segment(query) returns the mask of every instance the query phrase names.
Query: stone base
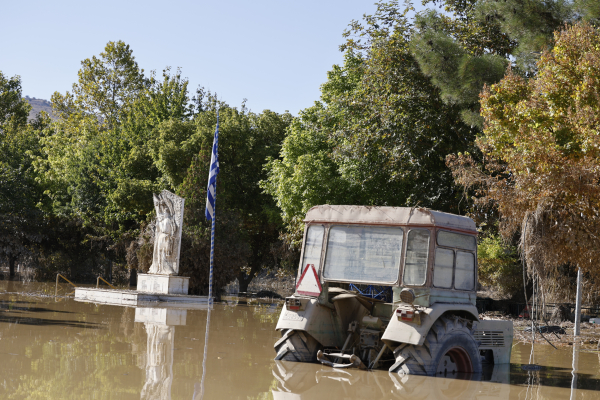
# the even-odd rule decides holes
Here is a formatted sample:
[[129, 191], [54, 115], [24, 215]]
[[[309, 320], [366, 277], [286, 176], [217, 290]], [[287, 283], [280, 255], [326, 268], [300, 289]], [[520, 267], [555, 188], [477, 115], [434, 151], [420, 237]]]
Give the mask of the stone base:
[[94, 288], [77, 287], [75, 290], [75, 300], [79, 301], [117, 305], [128, 306], [165, 307], [170, 308], [201, 309], [208, 308], [208, 296], [194, 296], [178, 294], [165, 294], [141, 292], [133, 290], [98, 289]]
[[147, 274], [137, 274], [137, 291], [142, 292], [161, 294], [182, 294], [187, 295], [189, 286], [189, 277], [184, 277], [169, 275]]

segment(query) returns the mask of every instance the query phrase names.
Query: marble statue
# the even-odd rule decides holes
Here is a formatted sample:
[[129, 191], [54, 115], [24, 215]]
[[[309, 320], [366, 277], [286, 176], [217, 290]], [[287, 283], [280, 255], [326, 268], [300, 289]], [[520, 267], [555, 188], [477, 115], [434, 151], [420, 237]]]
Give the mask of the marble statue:
[[184, 199], [170, 192], [163, 190], [159, 195], [153, 194], [157, 218], [156, 220], [155, 237], [153, 259], [149, 272], [150, 274], [169, 275], [178, 275], [179, 269], [179, 257], [181, 241], [181, 231], [183, 220]]

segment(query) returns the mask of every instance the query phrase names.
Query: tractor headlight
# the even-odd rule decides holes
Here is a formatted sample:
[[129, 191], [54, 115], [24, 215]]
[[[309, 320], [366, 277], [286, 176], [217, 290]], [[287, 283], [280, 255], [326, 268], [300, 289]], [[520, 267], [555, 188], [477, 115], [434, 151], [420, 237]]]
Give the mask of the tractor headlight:
[[405, 303], [409, 304], [413, 304], [414, 300], [415, 300], [416, 296], [413, 290], [408, 288], [405, 288], [401, 290], [400, 295], [400, 300]]

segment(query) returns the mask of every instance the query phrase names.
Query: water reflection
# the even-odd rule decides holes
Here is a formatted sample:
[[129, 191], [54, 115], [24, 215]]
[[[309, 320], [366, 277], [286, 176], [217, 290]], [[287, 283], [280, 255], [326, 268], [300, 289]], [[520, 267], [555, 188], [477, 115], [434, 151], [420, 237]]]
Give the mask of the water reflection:
[[147, 400], [171, 399], [171, 389], [173, 378], [173, 361], [175, 337], [175, 326], [180, 325], [185, 325], [186, 322], [187, 310], [160, 308], [138, 307], [135, 310], [135, 322], [143, 323], [147, 336], [146, 371], [146, 380], [142, 389], [140, 399]]
[[[495, 398], [502, 399], [510, 397], [509, 372], [508, 365], [492, 367], [486, 372], [485, 377], [480, 376], [462, 377], [464, 379], [442, 378], [436, 378], [410, 375], [402, 376], [381, 371], [344, 370], [282, 361], [276, 361], [273, 370], [273, 375], [277, 381], [277, 387], [272, 390], [274, 400], [282, 400], [331, 399], [331, 393], [344, 393], [344, 398], [361, 399], [386, 398], [403, 399], [482, 399]], [[483, 383], [480, 379], [487, 379]]]
[[[600, 398], [600, 366], [598, 353], [576, 348], [574, 360], [572, 347], [555, 350], [548, 346], [535, 346], [535, 363], [543, 367], [538, 371], [523, 371], [520, 365], [529, 363], [532, 347], [516, 343], [513, 349], [510, 369], [492, 369], [476, 380], [467, 380], [391, 375], [386, 371], [340, 371], [314, 364], [274, 362], [273, 344], [281, 335], [274, 330], [280, 309], [277, 304], [241, 303], [215, 304], [208, 327], [206, 310], [189, 310], [182, 312], [173, 309], [137, 308], [79, 303], [67, 298], [56, 303], [54, 297], [44, 297], [44, 285], [24, 285], [15, 282], [8, 293], [6, 281], [0, 283], [0, 399], [186, 399], [201, 399], [202, 377], [205, 373], [204, 399], [412, 399], [537, 399]], [[34, 291], [36, 296], [24, 295], [24, 291]], [[53, 283], [49, 291], [54, 292]]]

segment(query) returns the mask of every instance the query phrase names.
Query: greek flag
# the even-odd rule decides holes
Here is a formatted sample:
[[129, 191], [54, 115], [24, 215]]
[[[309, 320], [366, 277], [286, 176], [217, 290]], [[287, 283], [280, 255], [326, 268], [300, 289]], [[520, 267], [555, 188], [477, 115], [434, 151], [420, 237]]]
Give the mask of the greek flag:
[[205, 213], [207, 220], [213, 220], [215, 211], [216, 191], [216, 184], [217, 174], [219, 173], [218, 150], [218, 141], [219, 121], [219, 117], [217, 113], [217, 123], [212, 150], [208, 184], [207, 193], [207, 199]]

